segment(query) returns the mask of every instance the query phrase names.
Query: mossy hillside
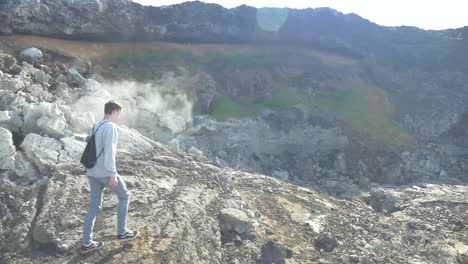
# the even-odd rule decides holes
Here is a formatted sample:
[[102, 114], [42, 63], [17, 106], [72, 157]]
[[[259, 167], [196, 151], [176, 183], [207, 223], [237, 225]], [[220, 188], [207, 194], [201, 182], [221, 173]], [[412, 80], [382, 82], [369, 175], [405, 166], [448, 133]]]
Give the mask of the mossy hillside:
[[293, 87], [286, 87], [278, 90], [271, 98], [263, 102], [257, 103], [245, 103], [237, 102], [227, 97], [221, 97], [214, 104], [212, 115], [219, 120], [224, 120], [230, 118], [240, 118], [257, 116], [262, 112], [269, 109], [280, 109], [295, 106], [301, 106], [307, 108], [311, 114], [330, 113], [335, 115], [344, 122], [361, 135], [377, 141], [393, 143], [400, 145], [405, 145], [409, 143], [410, 139], [409, 135], [397, 125], [393, 118], [393, 110], [390, 104], [385, 103], [385, 99], [380, 91], [365, 89], [345, 89], [333, 91], [326, 91], [318, 93], [315, 97], [309, 98]]
[[97, 61], [99, 72], [106, 77], [112, 79], [126, 79], [130, 78], [142, 81], [150, 81], [158, 78], [160, 73], [166, 71], [173, 71], [176, 75], [188, 74], [203, 70], [216, 75], [216, 73], [223, 69], [239, 68], [240, 69], [284, 67], [299, 66], [307, 67], [324, 68], [330, 70], [337, 68], [350, 67], [354, 66], [355, 62], [351, 60], [327, 54], [323, 54], [310, 50], [279, 47], [231, 47], [224, 49], [217, 47], [210, 49], [206, 47], [200, 47], [198, 48], [188, 45], [185, 47], [161, 48], [137, 51], [133, 50], [107, 54]]

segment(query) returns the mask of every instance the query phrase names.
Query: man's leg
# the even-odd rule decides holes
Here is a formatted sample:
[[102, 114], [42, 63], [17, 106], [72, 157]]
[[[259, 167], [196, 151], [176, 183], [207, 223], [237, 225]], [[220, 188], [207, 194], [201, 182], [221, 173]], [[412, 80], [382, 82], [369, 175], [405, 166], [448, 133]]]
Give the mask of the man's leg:
[[126, 222], [129, 202], [129, 198], [130, 194], [120, 176], [117, 176], [118, 183], [117, 187], [112, 190], [117, 196], [119, 200], [118, 208], [117, 213], [118, 231], [118, 235], [122, 235], [123, 234], [127, 231], [126, 226]]
[[93, 234], [93, 229], [96, 216], [98, 212], [102, 207], [103, 191], [105, 185], [97, 179], [92, 177], [88, 177], [90, 186], [90, 205], [87, 214], [85, 218], [83, 233], [83, 244], [87, 244], [91, 243]]

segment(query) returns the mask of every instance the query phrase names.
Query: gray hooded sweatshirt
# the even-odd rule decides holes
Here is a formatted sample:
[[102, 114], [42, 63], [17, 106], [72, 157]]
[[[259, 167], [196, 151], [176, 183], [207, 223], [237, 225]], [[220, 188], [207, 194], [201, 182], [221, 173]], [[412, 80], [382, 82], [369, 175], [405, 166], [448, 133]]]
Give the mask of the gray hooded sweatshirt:
[[92, 127], [90, 130], [90, 136], [93, 132], [97, 131], [95, 135], [96, 153], [96, 157], [98, 157], [96, 164], [93, 168], [87, 170], [87, 175], [93, 177], [99, 178], [108, 177], [112, 177], [117, 175], [116, 164], [116, 157], [118, 137], [116, 125], [112, 122], [104, 119], [95, 124], [94, 129]]

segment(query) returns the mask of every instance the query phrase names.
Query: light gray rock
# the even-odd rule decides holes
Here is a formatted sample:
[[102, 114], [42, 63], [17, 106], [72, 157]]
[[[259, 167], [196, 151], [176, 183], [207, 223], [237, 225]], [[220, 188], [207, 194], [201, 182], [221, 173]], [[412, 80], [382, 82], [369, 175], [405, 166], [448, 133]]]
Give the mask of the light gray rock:
[[11, 127], [11, 131], [18, 131], [23, 127], [24, 123], [23, 118], [23, 114], [22, 110], [18, 110], [13, 112], [12, 111], [10, 122]]
[[25, 86], [23, 82], [19, 80], [11, 78], [5, 78], [0, 80], [0, 90], [7, 90], [13, 93], [17, 92], [25, 88]]
[[10, 111], [0, 111], [0, 126], [2, 126], [8, 128], [11, 118], [11, 116]]
[[44, 133], [52, 137], [59, 138], [69, 134], [67, 123], [65, 117], [63, 113], [56, 104], [52, 104], [45, 102], [37, 104], [31, 104], [27, 105], [24, 109], [24, 125], [23, 130], [27, 132], [38, 133]]
[[50, 173], [51, 169], [58, 163], [60, 151], [62, 150], [62, 146], [61, 142], [52, 138], [44, 137], [33, 133], [29, 133], [25, 138], [21, 145], [21, 147], [24, 151], [29, 160], [30, 160], [37, 166], [39, 170], [42, 175], [46, 175]]
[[137, 131], [124, 126], [118, 125], [119, 141], [118, 147], [118, 151], [124, 154], [142, 155], [146, 153], [153, 153], [157, 151], [161, 151], [167, 152], [168, 150], [160, 144], [142, 135]]
[[242, 237], [248, 236], [252, 229], [252, 222], [249, 218], [246, 213], [240, 210], [232, 208], [224, 209], [220, 213], [219, 217], [220, 231], [226, 234], [234, 232]]
[[38, 70], [33, 73], [33, 81], [40, 83], [48, 83], [50, 81], [51, 77], [50, 75], [46, 73], [41, 70]]
[[68, 134], [67, 128], [67, 124], [65, 118], [62, 116], [58, 116], [57, 117], [56, 112], [47, 112], [46, 114], [42, 115], [40, 119], [38, 121], [37, 119], [37, 124], [40, 130], [46, 134], [51, 136], [55, 138], [59, 138], [63, 137]]
[[273, 171], [272, 173], [272, 177], [282, 180], [287, 181], [289, 179], [289, 175], [288, 172], [284, 171]]
[[2, 249], [2, 253], [5, 252], [12, 251], [18, 253], [30, 251], [31, 243], [30, 231], [33, 226], [34, 221], [38, 208], [36, 207], [38, 199], [38, 193], [44, 191], [43, 187], [47, 184], [48, 178], [46, 177], [39, 181], [31, 185], [22, 186], [18, 186], [4, 177], [0, 177], [0, 192], [3, 196], [2, 201], [5, 197], [9, 197], [9, 207], [11, 210], [11, 221], [6, 221], [1, 223], [8, 228], [8, 243], [1, 242], [0, 247]]
[[59, 83], [55, 88], [54, 93], [57, 97], [65, 101], [69, 105], [73, 103], [72, 93], [70, 89], [67, 84], [63, 83]]
[[192, 146], [188, 149], [187, 153], [192, 156], [196, 158], [199, 158], [204, 157], [204, 153], [200, 150], [193, 146]]
[[60, 154], [58, 162], [60, 163], [70, 161], [79, 161], [80, 158], [86, 146], [86, 142], [79, 141], [71, 137], [64, 137], [66, 138], [61, 138], [60, 141], [63, 145], [63, 150], [60, 151]]
[[77, 87], [81, 87], [85, 85], [87, 81], [76, 69], [72, 68], [71, 67], [68, 71], [68, 83], [70, 86]]
[[29, 95], [33, 97], [39, 102], [51, 102], [53, 97], [51, 93], [48, 92], [42, 85], [38, 84], [31, 84], [25, 90]]
[[25, 96], [20, 92], [16, 94], [12, 94], [8, 91], [0, 100], [0, 109], [5, 110], [15, 111], [16, 110], [22, 110], [23, 106], [27, 106], [27, 101]]
[[180, 146], [179, 141], [175, 138], [173, 139], [168, 143], [170, 148], [173, 152], [179, 152], [180, 150]]
[[33, 163], [27, 157], [23, 152], [18, 152], [16, 158], [15, 163], [15, 167], [14, 172], [17, 178], [17, 181], [28, 182], [33, 182], [37, 181], [40, 177], [40, 173], [39, 172], [35, 167]]
[[14, 146], [13, 143], [12, 133], [8, 130], [2, 127], [0, 127], [0, 170], [11, 170], [15, 168], [15, 161], [16, 151]]
[[71, 126], [72, 131], [80, 133], [88, 133], [89, 129], [92, 127], [95, 122], [94, 116], [92, 113], [88, 112], [75, 112], [71, 111], [71, 116], [69, 120], [70, 128]]
[[34, 63], [42, 61], [43, 55], [42, 51], [36, 48], [32, 47], [24, 50], [20, 53], [19, 57], [24, 60], [31, 63]]

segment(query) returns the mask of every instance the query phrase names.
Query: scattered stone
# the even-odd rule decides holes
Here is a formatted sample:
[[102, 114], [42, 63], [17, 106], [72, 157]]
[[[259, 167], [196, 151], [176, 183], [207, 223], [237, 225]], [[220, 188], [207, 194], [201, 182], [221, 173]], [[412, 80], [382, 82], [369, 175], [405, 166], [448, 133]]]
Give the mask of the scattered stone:
[[465, 224], [461, 221], [456, 221], [455, 223], [454, 221], [454, 226], [453, 230], [456, 232], [462, 231], [465, 228]]
[[243, 238], [246, 238], [250, 233], [252, 228], [252, 224], [246, 213], [240, 210], [232, 208], [227, 209], [223, 209], [219, 217], [219, 222], [222, 239], [224, 243], [232, 241], [236, 238], [237, 234], [238, 235]]
[[204, 157], [204, 153], [200, 150], [193, 146], [191, 146], [187, 152], [187, 153], [195, 158], [199, 158]]
[[272, 174], [273, 177], [281, 180], [287, 181], [289, 179], [289, 175], [288, 172], [284, 171], [273, 171]]
[[398, 198], [394, 195], [390, 193], [383, 190], [375, 190], [377, 191], [372, 191], [370, 194], [369, 200], [369, 204], [376, 212], [385, 213], [392, 213], [398, 210], [397, 205]]
[[293, 254], [291, 249], [287, 248], [280, 244], [271, 240], [267, 242], [267, 243], [263, 245], [261, 249], [261, 253], [262, 253], [258, 261], [259, 264], [283, 264], [287, 263], [285, 259], [292, 258]]
[[335, 237], [332, 235], [328, 233], [322, 233], [320, 234], [319, 234], [318, 238], [316, 238], [314, 242], [314, 246], [317, 251], [321, 251], [330, 252], [334, 250], [337, 245], [337, 241]]

